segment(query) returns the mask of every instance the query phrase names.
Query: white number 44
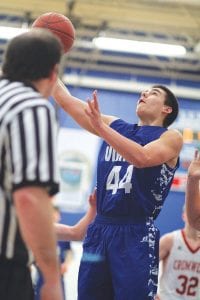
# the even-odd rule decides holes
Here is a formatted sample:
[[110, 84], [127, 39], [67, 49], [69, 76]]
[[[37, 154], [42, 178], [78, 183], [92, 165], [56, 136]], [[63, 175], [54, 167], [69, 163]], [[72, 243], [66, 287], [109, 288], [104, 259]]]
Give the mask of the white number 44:
[[107, 180], [106, 189], [108, 190], [112, 190], [112, 194], [116, 194], [117, 190], [120, 189], [125, 189], [125, 194], [130, 193], [132, 186], [131, 180], [133, 171], [133, 165], [129, 165], [125, 174], [121, 180], [120, 179], [120, 174], [121, 166], [114, 166], [110, 173], [109, 174]]

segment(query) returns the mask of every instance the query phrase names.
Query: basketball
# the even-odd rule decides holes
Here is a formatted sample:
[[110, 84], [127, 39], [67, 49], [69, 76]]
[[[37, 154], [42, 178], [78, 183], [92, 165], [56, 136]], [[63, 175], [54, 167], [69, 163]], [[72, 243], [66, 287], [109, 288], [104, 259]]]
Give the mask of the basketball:
[[32, 25], [32, 27], [35, 27], [44, 28], [48, 29], [58, 37], [61, 41], [63, 45], [64, 51], [65, 53], [69, 51], [71, 48], [74, 42], [75, 38], [75, 30], [73, 25], [69, 18], [61, 14], [53, 12], [49, 12], [41, 15], [36, 19]]

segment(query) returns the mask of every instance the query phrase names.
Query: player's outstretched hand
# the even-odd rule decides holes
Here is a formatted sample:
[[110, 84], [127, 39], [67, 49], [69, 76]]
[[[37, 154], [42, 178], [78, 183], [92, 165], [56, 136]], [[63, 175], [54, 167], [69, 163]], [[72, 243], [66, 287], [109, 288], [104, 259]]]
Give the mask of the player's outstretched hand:
[[188, 169], [188, 176], [191, 177], [189, 178], [200, 179], [200, 152], [197, 150], [195, 150], [195, 153], [194, 158], [191, 163]]
[[97, 132], [101, 129], [104, 124], [99, 107], [97, 95], [97, 91], [95, 90], [93, 93], [93, 98], [92, 100], [88, 99], [87, 104], [88, 102], [88, 106], [85, 110], [86, 115], [89, 117], [90, 121], [90, 122], [93, 127]]

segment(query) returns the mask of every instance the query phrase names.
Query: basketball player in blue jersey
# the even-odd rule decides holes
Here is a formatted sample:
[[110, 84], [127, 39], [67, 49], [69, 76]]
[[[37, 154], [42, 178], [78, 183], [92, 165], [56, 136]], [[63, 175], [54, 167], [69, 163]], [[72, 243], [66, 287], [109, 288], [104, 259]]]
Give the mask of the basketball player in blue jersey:
[[156, 85], [146, 91], [142, 92], [138, 100], [136, 112], [139, 119], [139, 124], [130, 124], [118, 118], [101, 114], [98, 105], [97, 92], [93, 92], [93, 99], [86, 103], [72, 96], [59, 80], [54, 93], [54, 98], [82, 127], [99, 136], [104, 140], [99, 153], [97, 171], [97, 215], [94, 221], [89, 227], [83, 245], [83, 254], [80, 266], [78, 288], [78, 300], [153, 300], [156, 294], [157, 284], [159, 249], [159, 231], [154, 225], [154, 221], [160, 212], [171, 185], [174, 174], [179, 165], [178, 157], [183, 143], [181, 134], [177, 130], [167, 128], [175, 119], [178, 113], [178, 103], [176, 98], [168, 88], [160, 85]]

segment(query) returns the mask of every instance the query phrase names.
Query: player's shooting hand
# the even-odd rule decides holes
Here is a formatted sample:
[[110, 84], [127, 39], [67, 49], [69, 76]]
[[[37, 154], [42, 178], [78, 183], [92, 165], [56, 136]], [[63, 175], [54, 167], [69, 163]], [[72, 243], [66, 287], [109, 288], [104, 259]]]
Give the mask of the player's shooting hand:
[[195, 150], [195, 153], [194, 158], [191, 163], [188, 169], [188, 176], [191, 177], [189, 178], [200, 179], [200, 152], [197, 150]]
[[99, 107], [97, 95], [97, 91], [95, 90], [93, 93], [93, 98], [91, 101], [90, 99], [86, 102], [88, 102], [88, 106], [85, 110], [85, 112], [89, 118], [92, 126], [98, 133], [98, 131], [104, 124], [104, 123], [102, 119]]

